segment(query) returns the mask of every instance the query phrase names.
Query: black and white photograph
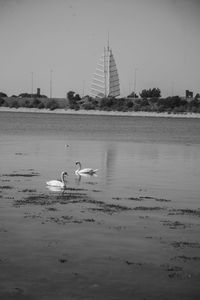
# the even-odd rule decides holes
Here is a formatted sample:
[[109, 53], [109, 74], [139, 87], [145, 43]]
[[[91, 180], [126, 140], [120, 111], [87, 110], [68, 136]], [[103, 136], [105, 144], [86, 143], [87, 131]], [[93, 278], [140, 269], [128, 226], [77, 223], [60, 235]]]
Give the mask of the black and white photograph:
[[0, 0], [0, 300], [200, 300], [200, 0]]

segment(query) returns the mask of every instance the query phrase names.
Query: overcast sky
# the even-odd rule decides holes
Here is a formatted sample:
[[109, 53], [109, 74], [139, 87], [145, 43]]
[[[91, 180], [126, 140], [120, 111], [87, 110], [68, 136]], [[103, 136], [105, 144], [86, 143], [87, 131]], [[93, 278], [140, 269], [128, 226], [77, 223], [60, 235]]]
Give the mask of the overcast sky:
[[50, 70], [52, 70], [52, 91], [54, 97], [65, 97], [68, 90], [73, 90], [81, 95], [89, 93], [93, 72], [107, 42], [108, 31], [110, 38], [110, 43], [117, 65], [120, 81], [121, 96], [128, 95], [134, 88], [134, 74], [136, 74], [136, 91], [139, 92], [143, 89], [156, 87], [160, 88], [163, 96], [172, 95], [184, 95], [186, 88], [195, 92], [200, 92], [200, 0], [194, 0], [70, 0], [0, 0], [0, 90], [9, 95], [32, 91], [32, 72], [34, 90], [40, 86], [42, 94], [50, 95]]

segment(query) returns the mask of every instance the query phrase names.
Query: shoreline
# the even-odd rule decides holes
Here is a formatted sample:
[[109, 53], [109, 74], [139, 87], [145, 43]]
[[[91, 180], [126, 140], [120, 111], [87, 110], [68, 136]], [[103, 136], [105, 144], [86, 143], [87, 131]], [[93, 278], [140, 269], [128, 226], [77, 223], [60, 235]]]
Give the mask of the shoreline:
[[200, 114], [194, 113], [188, 113], [170, 114], [166, 112], [159, 113], [155, 112], [145, 112], [141, 111], [137, 112], [123, 112], [111, 111], [91, 110], [78, 110], [76, 111], [72, 109], [60, 109], [52, 110], [44, 109], [30, 108], [26, 108], [20, 107], [22, 108], [16, 108], [0, 107], [0, 112], [4, 112], [27, 113], [45, 113], [58, 114], [83, 115], [112, 116], [116, 116], [137, 117], [157, 117], [178, 118], [195, 118], [199, 119], [200, 118]]

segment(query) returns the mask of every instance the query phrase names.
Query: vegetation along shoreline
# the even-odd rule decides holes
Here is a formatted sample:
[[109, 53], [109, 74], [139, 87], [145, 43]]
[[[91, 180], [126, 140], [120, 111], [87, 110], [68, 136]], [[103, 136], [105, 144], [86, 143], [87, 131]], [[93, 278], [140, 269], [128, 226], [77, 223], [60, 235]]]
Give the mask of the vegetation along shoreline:
[[46, 96], [40, 94], [40, 89], [38, 89], [36, 94], [23, 93], [17, 96], [15, 95], [9, 97], [4, 93], [0, 91], [0, 111], [11, 111], [30, 112], [45, 112], [70, 113], [107, 115], [134, 116], [165, 116], [172, 117], [170, 116], [179, 117], [200, 117], [200, 95], [198, 94], [194, 97], [188, 96], [190, 97], [170, 96], [165, 98], [161, 97], [161, 92], [157, 87], [152, 89], [144, 90], [140, 93], [140, 97], [133, 92], [129, 96], [122, 98], [107, 97], [105, 98], [93, 98], [87, 95], [81, 98], [79, 94], [77, 94], [73, 91], [68, 91], [66, 98], [49, 98]]

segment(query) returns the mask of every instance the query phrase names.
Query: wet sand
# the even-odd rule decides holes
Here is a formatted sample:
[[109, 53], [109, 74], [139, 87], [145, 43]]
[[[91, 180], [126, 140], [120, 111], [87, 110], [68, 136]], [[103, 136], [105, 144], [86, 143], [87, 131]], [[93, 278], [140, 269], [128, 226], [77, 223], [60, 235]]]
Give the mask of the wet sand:
[[200, 293], [200, 249], [199, 230], [200, 210], [185, 208], [175, 205], [173, 199], [156, 198], [148, 195], [144, 196], [142, 189], [137, 197], [114, 197], [109, 201], [101, 196], [101, 191], [97, 189], [95, 183], [91, 180], [85, 188], [75, 188], [69, 185], [66, 190], [58, 192], [46, 191], [41, 193], [35, 188], [24, 188], [24, 180], [29, 187], [32, 180], [36, 184], [42, 175], [33, 169], [19, 172], [3, 173], [0, 178], [0, 237], [1, 241], [0, 256], [0, 299], [167, 299], [199, 299]]

